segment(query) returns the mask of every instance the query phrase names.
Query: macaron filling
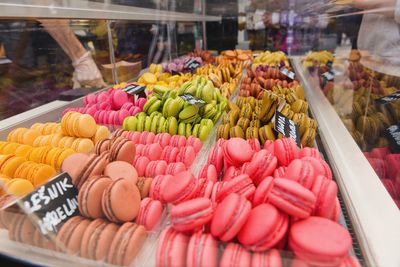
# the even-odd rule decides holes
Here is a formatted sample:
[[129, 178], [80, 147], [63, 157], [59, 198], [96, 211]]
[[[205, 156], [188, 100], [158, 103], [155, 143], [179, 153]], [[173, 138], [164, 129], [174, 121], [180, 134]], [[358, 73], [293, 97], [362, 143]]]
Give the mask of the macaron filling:
[[270, 194], [280, 198], [307, 212], [307, 213], [311, 214], [312, 211], [314, 206], [314, 203], [307, 200], [298, 196], [293, 195], [292, 193], [279, 187], [275, 186], [271, 192]]
[[195, 213], [188, 215], [180, 217], [173, 217], [171, 218], [171, 222], [174, 224], [185, 224], [192, 223], [192, 219], [193, 220], [207, 216], [211, 214], [212, 214], [213, 210], [212, 206], [207, 207], [207, 208]]

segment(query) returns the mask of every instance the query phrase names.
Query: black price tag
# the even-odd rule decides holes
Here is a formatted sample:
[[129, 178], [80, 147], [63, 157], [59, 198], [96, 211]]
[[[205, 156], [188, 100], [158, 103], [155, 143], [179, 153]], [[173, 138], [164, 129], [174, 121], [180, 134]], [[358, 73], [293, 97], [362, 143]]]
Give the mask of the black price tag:
[[332, 61], [328, 61], [326, 64], [326, 66], [330, 69], [332, 69], [333, 65], [333, 62]]
[[182, 99], [192, 105], [196, 105], [200, 107], [204, 106], [206, 103], [205, 101], [190, 94], [184, 94], [180, 96]]
[[285, 67], [282, 67], [280, 70], [280, 72], [289, 78], [293, 80], [295, 79], [295, 73], [291, 71]]
[[25, 213], [29, 215], [33, 214], [38, 219], [36, 222], [42, 234], [47, 236], [50, 232], [56, 234], [64, 222], [66, 222], [71, 217], [79, 215], [78, 202], [78, 189], [73, 185], [71, 177], [66, 173], [62, 173], [57, 176], [28, 195], [19, 200], [23, 203]]
[[334, 72], [330, 71], [326, 72], [321, 75], [326, 81], [332, 81], [334, 78], [335, 77]]
[[278, 111], [276, 111], [275, 116], [275, 130], [280, 133], [284, 135], [285, 137], [289, 137], [293, 139], [297, 144], [300, 148], [301, 147], [300, 138], [299, 128], [297, 124], [293, 121], [289, 119], [281, 113]]
[[198, 62], [198, 61], [194, 59], [191, 59], [189, 60], [184, 64], [184, 68], [191, 70], [192, 72], [196, 69], [202, 65]]
[[393, 125], [386, 129], [385, 131], [385, 135], [389, 142], [390, 146], [390, 147], [393, 152], [400, 153], [400, 124], [396, 124], [398, 125]]
[[384, 104], [392, 102], [397, 100], [400, 99], [400, 91], [398, 91], [396, 92], [391, 94], [378, 99], [376, 99], [376, 102], [380, 104]]
[[147, 86], [144, 86], [136, 84], [129, 84], [123, 89], [122, 90], [127, 93], [131, 95], [139, 95], [143, 93], [145, 91], [146, 87]]
[[179, 72], [172, 70], [171, 73], [173, 75], [177, 75], [181, 76], [182, 74]]

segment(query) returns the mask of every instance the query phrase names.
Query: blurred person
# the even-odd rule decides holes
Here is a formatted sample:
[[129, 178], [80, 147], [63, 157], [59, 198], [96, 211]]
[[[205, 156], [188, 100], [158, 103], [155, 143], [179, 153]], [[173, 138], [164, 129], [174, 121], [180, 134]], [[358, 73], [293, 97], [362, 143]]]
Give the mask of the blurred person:
[[105, 87], [106, 85], [98, 68], [91, 55], [91, 52], [86, 50], [78, 39], [70, 26], [70, 21], [66, 19], [41, 19], [39, 21], [44, 28], [56, 41], [71, 60], [74, 68], [73, 79], [73, 88], [78, 88], [87, 86], [90, 87]]
[[361, 63], [365, 66], [376, 71], [395, 76], [399, 76], [400, 70], [400, 24], [400, 1], [392, 0], [352, 0], [352, 5], [357, 8], [362, 9], [366, 12], [363, 17], [358, 37], [358, 50], [365, 51], [370, 55], [367, 57], [362, 56]]

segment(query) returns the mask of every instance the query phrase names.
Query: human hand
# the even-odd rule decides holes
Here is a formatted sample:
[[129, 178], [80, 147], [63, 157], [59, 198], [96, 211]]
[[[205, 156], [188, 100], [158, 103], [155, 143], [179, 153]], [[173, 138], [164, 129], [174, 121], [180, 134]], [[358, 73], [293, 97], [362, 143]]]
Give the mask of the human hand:
[[86, 52], [80, 59], [72, 63], [75, 69], [73, 76], [74, 88], [85, 87], [94, 87], [98, 88], [107, 87], [100, 72], [96, 64], [90, 54], [90, 52]]

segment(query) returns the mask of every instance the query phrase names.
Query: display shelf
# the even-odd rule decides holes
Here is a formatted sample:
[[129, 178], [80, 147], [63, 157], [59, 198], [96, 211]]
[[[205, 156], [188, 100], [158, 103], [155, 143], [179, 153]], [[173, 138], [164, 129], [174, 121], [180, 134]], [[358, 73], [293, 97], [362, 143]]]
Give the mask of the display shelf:
[[96, 19], [150, 21], [221, 21], [221, 16], [211, 16], [189, 13], [177, 12], [127, 6], [76, 0], [68, 1], [50, 1], [34, 0], [30, 1], [22, 0], [0, 0], [0, 15], [3, 19], [14, 18], [19, 18], [23, 19], [32, 18], [58, 18], [71, 19], [75, 18], [84, 19]]
[[306, 96], [309, 102], [311, 111], [319, 126], [319, 133], [342, 195], [356, 234], [368, 266], [400, 266], [400, 255], [398, 251], [398, 245], [400, 238], [400, 215], [398, 209], [376, 174], [345, 127], [334, 109], [324, 95], [319, 86], [319, 81], [310, 76], [303, 68], [300, 57], [292, 57], [292, 63], [305, 89]]

